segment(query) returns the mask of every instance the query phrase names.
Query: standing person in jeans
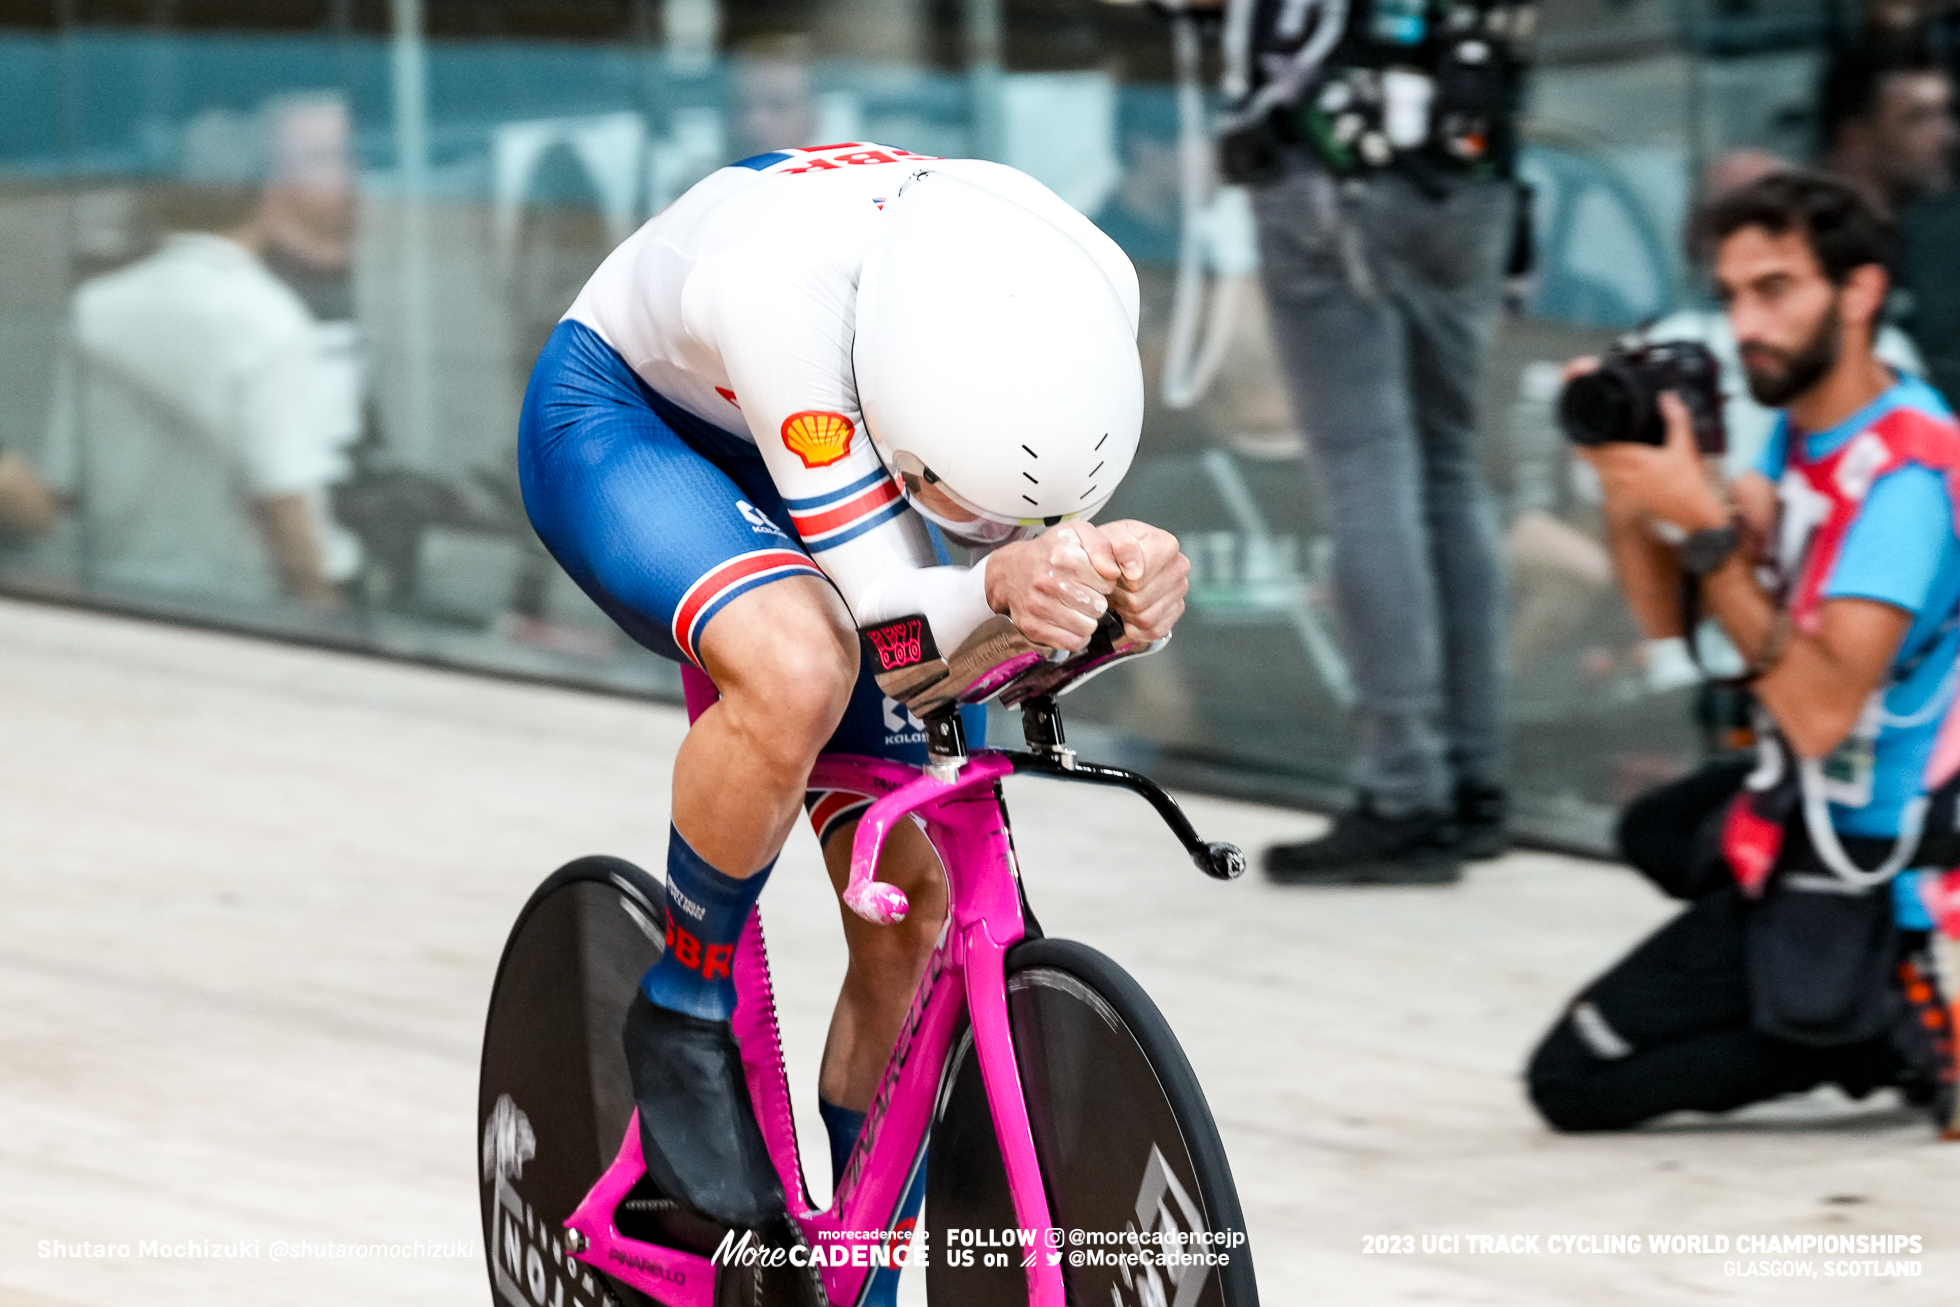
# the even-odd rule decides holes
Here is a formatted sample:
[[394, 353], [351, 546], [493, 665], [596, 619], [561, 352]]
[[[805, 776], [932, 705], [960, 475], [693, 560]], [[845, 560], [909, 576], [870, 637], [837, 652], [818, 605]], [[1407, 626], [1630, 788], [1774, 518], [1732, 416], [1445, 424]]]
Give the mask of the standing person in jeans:
[[1481, 4], [1453, 7], [1446, 20], [1400, 0], [1312, 0], [1307, 4], [1254, 4], [1250, 22], [1226, 22], [1241, 108], [1220, 144], [1227, 176], [1253, 183], [1266, 293], [1296, 412], [1325, 482], [1334, 524], [1335, 592], [1358, 688], [1356, 801], [1322, 838], [1266, 850], [1267, 877], [1286, 884], [1437, 883], [1458, 879], [1463, 858], [1495, 856], [1505, 847], [1501, 754], [1502, 583], [1494, 509], [1475, 467], [1477, 384], [1517, 227], [1512, 115], [1521, 85], [1529, 6]]

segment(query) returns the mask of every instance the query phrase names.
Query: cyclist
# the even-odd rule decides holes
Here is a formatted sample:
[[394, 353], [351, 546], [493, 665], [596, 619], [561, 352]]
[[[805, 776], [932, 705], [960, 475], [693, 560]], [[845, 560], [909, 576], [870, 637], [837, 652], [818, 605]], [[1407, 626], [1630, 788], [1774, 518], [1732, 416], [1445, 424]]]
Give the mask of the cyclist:
[[[1128, 642], [1163, 637], [1182, 611], [1188, 565], [1170, 534], [1136, 521], [1090, 525], [1132, 462], [1143, 409], [1135, 271], [1116, 245], [1039, 183], [1005, 166], [856, 143], [769, 152], [716, 171], [625, 241], [596, 271], [546, 345], [529, 383], [519, 434], [526, 507], [543, 542], [583, 589], [639, 643], [708, 673], [721, 698], [698, 718], [676, 757], [667, 871], [669, 944], [632, 1001], [624, 1034], [649, 1175], [671, 1197], [724, 1226], [784, 1230], [785, 1199], [753, 1117], [731, 1028], [733, 947], [796, 816], [813, 760], [825, 748], [923, 762], [924, 734], [860, 667], [856, 625], [923, 613], [942, 652], [999, 612], [1035, 642], [1080, 650], [1106, 611], [1121, 616]], [[909, 894], [911, 919], [876, 929], [844, 912], [851, 959], [822, 1062], [819, 1090], [837, 1168], [848, 1155], [938, 933], [946, 899], [936, 860], [921, 834], [908, 828], [889, 846], [880, 875]], [[844, 886], [859, 796], [808, 796], [834, 883]], [[980, 551], [973, 566], [951, 566], [940, 534]]]

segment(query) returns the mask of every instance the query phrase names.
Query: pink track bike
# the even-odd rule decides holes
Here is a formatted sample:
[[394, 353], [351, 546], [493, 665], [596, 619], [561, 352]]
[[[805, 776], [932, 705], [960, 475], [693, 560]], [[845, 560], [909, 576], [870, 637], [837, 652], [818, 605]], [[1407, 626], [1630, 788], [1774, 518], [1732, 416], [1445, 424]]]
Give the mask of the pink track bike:
[[[1228, 880], [1244, 870], [1238, 848], [1202, 841], [1169, 795], [1136, 773], [1077, 761], [1066, 745], [1054, 696], [1124, 656], [1105, 630], [1091, 649], [1057, 665], [1008, 628], [943, 660], [917, 630], [894, 622], [869, 634], [885, 691], [923, 711], [931, 753], [925, 769], [857, 756], [824, 755], [810, 785], [876, 797], [856, 832], [846, 905], [872, 921], [894, 921], [906, 909], [902, 892], [874, 879], [882, 841], [899, 821], [919, 820], [945, 867], [950, 903], [942, 932], [833, 1201], [820, 1210], [809, 1200], [796, 1140], [759, 915], [751, 920], [733, 958], [738, 1004], [733, 1020], [754, 1109], [804, 1241], [796, 1263], [810, 1266], [833, 1307], [860, 1303], [879, 1265], [920, 1267], [933, 1307], [1257, 1307], [1257, 1288], [1237, 1192], [1212, 1115], [1188, 1061], [1152, 1000], [1113, 961], [1080, 943], [1045, 938], [1027, 904], [1000, 787], [1015, 772], [1127, 788], [1147, 798], [1206, 874]], [[626, 861], [597, 855], [572, 862], [544, 881], [518, 916], [499, 965], [484, 1037], [479, 1097], [482, 1218], [494, 1301], [507, 1307], [726, 1307], [763, 1298], [755, 1245], [679, 1210], [646, 1181], [620, 1032], [627, 1002], [665, 939], [661, 882]], [[1021, 709], [1029, 751], [966, 751], [956, 707], [994, 697]], [[922, 1163], [928, 1170], [921, 1230], [897, 1229], [900, 1205]]]

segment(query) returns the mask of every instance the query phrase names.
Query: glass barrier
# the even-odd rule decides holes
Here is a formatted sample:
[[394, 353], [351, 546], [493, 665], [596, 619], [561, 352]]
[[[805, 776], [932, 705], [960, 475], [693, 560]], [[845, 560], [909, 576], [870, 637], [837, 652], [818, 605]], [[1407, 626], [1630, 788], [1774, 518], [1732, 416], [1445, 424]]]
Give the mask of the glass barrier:
[[[868, 0], [797, 9], [699, 0], [557, 6], [441, 6], [352, 4], [204, 5], [194, 28], [151, 8], [75, 2], [0, 27], [0, 288], [0, 588], [633, 693], [676, 695], [676, 669], [621, 636], [546, 555], [526, 525], [515, 482], [515, 419], [533, 357], [584, 279], [616, 242], [717, 165], [782, 144], [871, 139], [926, 154], [990, 156], [1034, 174], [1115, 237], [1139, 265], [1149, 403], [1143, 453], [1109, 513], [1142, 517], [1178, 532], [1194, 565], [1190, 614], [1166, 652], [1094, 682], [1071, 701], [1072, 725], [1189, 782], [1282, 799], [1327, 799], [1344, 780], [1351, 677], [1329, 590], [1327, 518], [1269, 338], [1245, 193], [1184, 172], [1196, 98], [1180, 101], [1170, 23], [1139, 5]], [[1645, 0], [1551, 0], [1543, 5], [1521, 172], [1532, 188], [1537, 271], [1504, 317], [1484, 389], [1485, 470], [1499, 494], [1509, 569], [1512, 752], [1523, 826], [1545, 840], [1604, 849], [1611, 808], [1700, 755], [1694, 675], [1682, 656], [1641, 642], [1617, 595], [1599, 535], [1596, 494], [1551, 421], [1561, 362], [1639, 323], [1699, 307], [1681, 233], [1696, 167], [1744, 144], [1805, 157], [1827, 9], [1786, 3], [1710, 7]], [[1215, 56], [1192, 90], [1214, 100]]]

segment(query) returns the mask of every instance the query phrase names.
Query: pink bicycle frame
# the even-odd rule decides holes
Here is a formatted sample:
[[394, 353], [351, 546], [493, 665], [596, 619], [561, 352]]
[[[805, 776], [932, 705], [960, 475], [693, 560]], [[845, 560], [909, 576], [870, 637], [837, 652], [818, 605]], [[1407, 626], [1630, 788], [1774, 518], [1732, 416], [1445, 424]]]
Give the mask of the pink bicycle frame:
[[[899, 821], [918, 819], [945, 866], [949, 891], [948, 919], [867, 1117], [866, 1126], [828, 1209], [814, 1209], [803, 1182], [760, 919], [752, 916], [735, 953], [733, 973], [738, 999], [733, 1021], [758, 1122], [806, 1240], [828, 1258], [863, 1243], [838, 1238], [848, 1232], [889, 1229], [920, 1157], [963, 1014], [967, 1014], [1018, 1224], [1031, 1233], [1052, 1225], [1008, 1022], [1004, 966], [1006, 952], [1025, 935], [1013, 850], [995, 786], [1013, 765], [998, 752], [975, 752], [953, 781], [945, 784], [903, 764], [846, 755], [822, 756], [812, 774], [811, 788], [877, 796], [856, 830], [847, 903], [867, 919], [889, 922], [905, 915], [904, 895], [874, 878], [882, 843]], [[645, 1171], [636, 1118], [630, 1120], [616, 1158], [564, 1225], [584, 1238], [576, 1258], [672, 1307], [712, 1307], [714, 1268], [707, 1257], [628, 1238], [619, 1232], [613, 1213]], [[820, 1273], [832, 1303], [856, 1303], [874, 1266], [826, 1263]], [[1061, 1270], [1038, 1256], [1026, 1269], [1030, 1307], [1065, 1307]]]

